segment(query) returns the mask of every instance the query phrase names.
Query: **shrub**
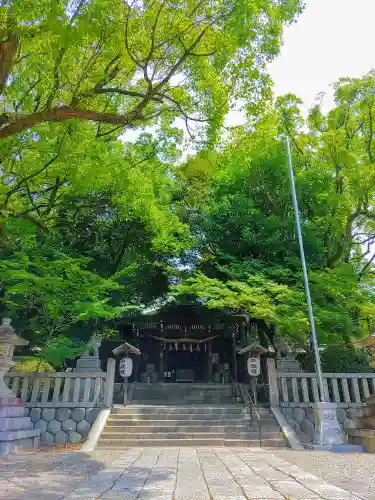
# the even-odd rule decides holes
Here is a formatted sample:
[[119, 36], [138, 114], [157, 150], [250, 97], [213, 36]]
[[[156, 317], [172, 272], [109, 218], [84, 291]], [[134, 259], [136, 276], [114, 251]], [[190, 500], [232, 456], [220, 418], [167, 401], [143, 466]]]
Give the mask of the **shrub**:
[[17, 357], [13, 358], [17, 365], [11, 371], [24, 372], [55, 372], [55, 370], [51, 364], [50, 364], [42, 358], [34, 356], [27, 356], [17, 359]]
[[330, 373], [367, 373], [375, 371], [368, 365], [371, 359], [371, 356], [367, 350], [362, 348], [359, 348], [349, 344], [350, 345], [335, 345], [327, 347], [321, 352], [321, 359], [324, 371]]

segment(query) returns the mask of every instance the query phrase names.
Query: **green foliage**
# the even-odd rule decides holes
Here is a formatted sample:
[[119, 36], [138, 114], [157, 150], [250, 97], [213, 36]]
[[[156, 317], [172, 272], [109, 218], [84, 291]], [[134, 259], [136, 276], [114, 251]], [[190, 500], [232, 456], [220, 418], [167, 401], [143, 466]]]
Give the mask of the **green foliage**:
[[324, 371], [330, 373], [368, 373], [374, 370], [368, 365], [371, 360], [371, 356], [367, 350], [360, 348], [358, 348], [350, 344], [344, 344], [340, 345], [333, 345], [324, 349], [321, 354], [321, 359]]
[[287, 286], [268, 279], [261, 275], [251, 276], [242, 281], [229, 281], [223, 282], [219, 280], [208, 278], [200, 273], [196, 277], [188, 279], [185, 284], [176, 287], [176, 292], [184, 295], [191, 294], [205, 300], [205, 305], [210, 308], [221, 309], [226, 309], [234, 313], [245, 313], [256, 319], [277, 325], [278, 334], [301, 336], [302, 340], [308, 331], [308, 321], [303, 309], [303, 293]]
[[115, 0], [108, 2], [101, 0], [24, 1], [9, 0], [0, 7], [2, 30], [0, 89], [3, 112], [0, 138], [8, 137], [44, 122], [60, 122], [74, 118], [99, 122], [98, 136], [125, 128], [141, 127], [158, 122], [163, 129], [169, 129], [177, 117], [187, 122], [197, 121], [205, 126], [201, 133], [213, 141], [234, 98], [251, 100], [253, 111], [269, 93], [269, 80], [265, 73], [266, 63], [278, 53], [284, 23], [292, 20], [301, 9], [301, 1], [276, 2], [269, 0], [234, 1], [229, 4], [225, 0], [203, 1], [191, 0], [178, 4], [162, 0], [142, 2]]
[[59, 336], [55, 337], [55, 338], [48, 340], [41, 351], [41, 355], [45, 360], [56, 368], [60, 368], [63, 366], [65, 359], [73, 359], [75, 358], [84, 351], [85, 345], [81, 342], [73, 341], [67, 337]]
[[15, 358], [16, 365], [11, 371], [24, 372], [51, 372], [55, 371], [54, 367], [49, 363], [42, 358], [37, 356], [26, 356], [21, 359], [19, 358]]
[[[375, 316], [373, 256], [368, 260], [375, 237], [373, 222], [375, 218], [370, 200], [375, 196], [373, 177], [372, 142], [369, 120], [364, 114], [375, 112], [369, 91], [375, 84], [374, 77], [370, 75], [360, 80], [340, 81], [336, 88], [337, 107], [326, 116], [315, 107], [306, 123], [299, 113], [300, 101], [292, 94], [279, 99], [274, 110], [269, 109], [250, 131], [245, 127], [236, 131], [223, 151], [202, 161], [202, 152], [179, 173], [184, 189], [180, 194], [179, 205], [182, 216], [189, 223], [195, 239], [195, 249], [185, 257], [193, 264], [185, 271], [185, 278], [177, 287], [177, 293], [194, 295], [211, 308], [225, 308], [230, 312], [248, 315], [261, 321], [268, 335], [275, 333], [290, 337], [302, 344], [308, 341], [309, 329], [300, 260], [284, 145], [279, 136], [287, 133], [291, 138], [299, 204], [315, 319], [320, 343], [335, 344], [368, 334]], [[203, 196], [196, 195], [195, 188], [203, 178]], [[202, 165], [203, 169], [191, 169], [195, 165]]]
[[110, 304], [110, 294], [122, 288], [116, 281], [101, 277], [87, 269], [88, 261], [84, 258], [72, 258], [62, 252], [57, 247], [40, 245], [37, 237], [28, 236], [23, 242], [19, 249], [3, 251], [0, 263], [1, 277], [0, 281], [3, 292], [1, 299], [3, 310], [12, 316], [17, 315], [24, 328], [27, 326], [26, 336], [31, 334], [34, 341], [43, 342], [43, 338], [48, 340], [68, 330], [74, 323], [92, 318], [110, 319], [120, 315], [122, 307], [115, 307]]

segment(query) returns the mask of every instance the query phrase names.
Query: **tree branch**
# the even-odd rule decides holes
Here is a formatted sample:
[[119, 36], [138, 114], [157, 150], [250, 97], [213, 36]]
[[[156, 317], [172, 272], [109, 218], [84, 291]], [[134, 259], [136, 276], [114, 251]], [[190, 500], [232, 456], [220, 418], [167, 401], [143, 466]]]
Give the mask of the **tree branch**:
[[31, 173], [25, 177], [21, 179], [15, 186], [6, 193], [4, 201], [2, 208], [6, 208], [8, 203], [11, 196], [15, 193], [28, 181], [41, 173], [49, 167], [55, 161], [56, 161], [60, 154], [63, 143], [67, 135], [69, 128], [69, 126], [64, 133], [60, 141], [58, 141], [58, 148], [56, 154], [49, 160], [42, 167], [36, 171]]
[[359, 280], [361, 280], [369, 267], [371, 266], [375, 258], [375, 252], [373, 255], [362, 269], [360, 273], [359, 274]]
[[89, 121], [94, 121], [112, 124], [116, 124], [125, 126], [137, 120], [142, 120], [142, 116], [136, 110], [124, 115], [113, 113], [104, 113], [97, 111], [75, 108], [67, 106], [63, 106], [40, 112], [32, 113], [28, 115], [6, 114], [7, 122], [3, 122], [2, 128], [0, 128], [0, 139], [3, 139], [43, 122], [61, 122], [72, 119], [77, 118]]

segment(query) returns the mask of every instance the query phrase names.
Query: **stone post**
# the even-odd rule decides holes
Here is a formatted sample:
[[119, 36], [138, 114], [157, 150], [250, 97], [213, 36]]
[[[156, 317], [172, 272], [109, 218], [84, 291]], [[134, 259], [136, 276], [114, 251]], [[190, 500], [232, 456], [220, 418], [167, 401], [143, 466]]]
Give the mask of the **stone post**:
[[16, 399], [16, 397], [6, 385], [4, 379], [5, 374], [16, 365], [12, 359], [14, 351], [14, 347], [20, 345], [27, 345], [29, 342], [19, 337], [9, 323], [11, 322], [10, 318], [3, 318], [0, 328], [0, 407], [5, 405], [1, 403], [12, 401]]
[[116, 360], [113, 358], [109, 358], [107, 364], [106, 386], [105, 397], [105, 405], [107, 408], [111, 408], [113, 403], [114, 384], [116, 364]]
[[314, 444], [320, 446], [332, 446], [344, 444], [344, 438], [337, 417], [337, 404], [328, 402], [319, 402], [314, 405], [315, 429]]
[[269, 386], [269, 391], [270, 407], [279, 407], [279, 394], [278, 390], [276, 373], [275, 364], [275, 360], [272, 358], [268, 358], [267, 361], [268, 382]]

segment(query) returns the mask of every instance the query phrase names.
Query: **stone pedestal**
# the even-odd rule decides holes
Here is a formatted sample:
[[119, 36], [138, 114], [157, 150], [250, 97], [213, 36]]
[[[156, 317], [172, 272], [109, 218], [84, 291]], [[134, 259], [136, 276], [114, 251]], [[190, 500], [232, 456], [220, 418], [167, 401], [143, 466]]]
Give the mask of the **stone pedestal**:
[[87, 354], [83, 354], [77, 361], [76, 367], [73, 370], [73, 372], [100, 372], [101, 370], [101, 365], [99, 357], [95, 356], [91, 356]]
[[325, 402], [321, 402], [314, 405], [315, 431], [314, 443], [318, 445], [325, 446], [340, 445], [344, 444], [344, 437], [341, 431], [340, 425], [337, 418], [337, 406], [335, 403]]
[[39, 444], [40, 430], [33, 430], [33, 425], [30, 417], [25, 417], [24, 406], [4, 383], [4, 376], [15, 364], [12, 360], [14, 350], [14, 346], [28, 344], [28, 342], [17, 336], [14, 330], [10, 325], [10, 318], [4, 318], [0, 330], [0, 454], [5, 454], [25, 450], [35, 449]]
[[[92, 372], [98, 372], [102, 371], [101, 368], [101, 363], [99, 357], [95, 355], [91, 356], [87, 353], [84, 353], [77, 361], [76, 366], [72, 371], [77, 373]], [[85, 387], [85, 379], [82, 379], [80, 386], [80, 400], [83, 396]], [[90, 401], [94, 401], [95, 397], [95, 388], [92, 386], [90, 390]], [[103, 389], [101, 384], [100, 391]], [[102, 384], [102, 378], [99, 383]]]
[[337, 407], [336, 403], [324, 402], [314, 404], [315, 428], [314, 444], [307, 446], [315, 450], [343, 452], [358, 452], [363, 451], [362, 446], [345, 445], [345, 440], [340, 427], [337, 417]]

